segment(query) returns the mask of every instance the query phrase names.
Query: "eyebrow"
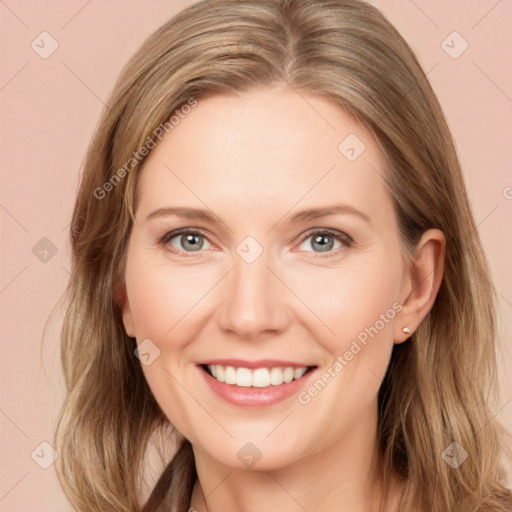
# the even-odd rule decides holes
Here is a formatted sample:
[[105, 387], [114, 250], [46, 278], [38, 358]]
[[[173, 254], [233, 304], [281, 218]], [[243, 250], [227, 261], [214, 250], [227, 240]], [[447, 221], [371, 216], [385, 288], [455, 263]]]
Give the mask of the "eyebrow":
[[[370, 224], [371, 220], [369, 216], [363, 212], [350, 205], [342, 204], [328, 205], [330, 206], [311, 208], [302, 210], [294, 214], [289, 220], [290, 223], [304, 222], [332, 215], [343, 214], [356, 216]], [[188, 219], [200, 220], [214, 224], [219, 219], [210, 211], [205, 209], [186, 207], [166, 207], [164, 208], [159, 208], [153, 211], [146, 217], [145, 222], [151, 219], [173, 215]], [[279, 223], [285, 217], [283, 216], [275, 225]]]
[[329, 206], [306, 209], [296, 213], [290, 218], [291, 222], [302, 222], [311, 220], [331, 215], [342, 214], [350, 214], [358, 217], [370, 224], [371, 224], [371, 220], [369, 216], [351, 205], [339, 204]]
[[160, 208], [153, 211], [146, 217], [145, 222], [153, 218], [161, 217], [166, 216], [173, 215], [189, 219], [195, 219], [202, 220], [208, 222], [214, 222], [216, 217], [207, 210], [195, 208], [183, 207], [168, 207], [164, 208]]

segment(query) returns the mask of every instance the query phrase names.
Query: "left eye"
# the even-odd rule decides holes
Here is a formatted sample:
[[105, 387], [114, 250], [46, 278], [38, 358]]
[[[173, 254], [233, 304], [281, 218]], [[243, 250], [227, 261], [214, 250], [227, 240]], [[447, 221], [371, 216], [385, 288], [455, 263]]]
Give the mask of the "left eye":
[[170, 233], [164, 238], [163, 242], [169, 245], [176, 250], [187, 252], [194, 252], [199, 251], [202, 249], [207, 249], [209, 243], [204, 235], [200, 233], [191, 231], [187, 231], [174, 234]]
[[320, 231], [318, 231], [307, 236], [302, 242], [299, 249], [307, 251], [311, 249], [315, 252], [328, 252], [339, 249], [343, 246], [350, 246], [351, 241], [349, 237], [341, 233], [335, 233]]

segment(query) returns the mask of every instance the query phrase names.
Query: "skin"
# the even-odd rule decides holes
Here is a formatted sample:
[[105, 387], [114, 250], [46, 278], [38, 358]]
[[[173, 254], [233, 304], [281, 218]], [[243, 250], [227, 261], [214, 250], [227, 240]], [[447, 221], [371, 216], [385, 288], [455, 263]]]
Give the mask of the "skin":
[[[377, 394], [389, 363], [393, 345], [410, 337], [401, 330], [406, 325], [413, 333], [433, 304], [443, 272], [444, 237], [437, 229], [425, 232], [408, 266], [404, 262], [392, 200], [381, 177], [386, 173], [378, 146], [370, 133], [337, 106], [319, 97], [302, 95], [280, 86], [236, 96], [213, 96], [199, 101], [198, 106], [156, 146], [146, 160], [138, 180], [136, 220], [129, 239], [122, 304], [125, 331], [139, 342], [149, 338], [160, 351], [159, 357], [143, 369], [154, 396], [173, 425], [192, 443], [198, 474], [191, 504], [196, 510], [249, 512], [265, 510], [284, 512], [325, 509], [358, 512], [377, 511], [381, 492], [380, 478], [372, 478], [371, 463], [377, 431]], [[296, 396], [258, 410], [229, 404], [210, 390], [195, 363], [211, 358], [285, 359], [318, 366], [312, 383], [349, 349], [353, 340], [367, 327], [371, 326], [397, 302], [401, 309], [308, 404], [300, 404]], [[300, 210], [343, 203], [363, 213], [369, 220], [347, 212], [309, 220], [292, 221], [292, 216]], [[205, 209], [216, 216], [214, 222], [169, 215], [147, 217], [156, 210], [173, 206]], [[166, 233], [185, 227], [199, 229], [205, 236], [201, 250], [193, 252], [179, 236], [160, 242]], [[349, 235], [354, 242], [349, 245], [327, 238], [333, 250], [320, 252], [311, 229], [321, 232], [327, 228]], [[337, 148], [348, 134], [355, 134], [367, 147], [355, 161], [349, 161]], [[235, 250], [247, 236], [253, 236], [264, 252], [249, 264]], [[254, 467], [248, 468], [236, 455], [250, 441], [262, 455]], [[391, 487], [392, 500], [385, 510], [395, 510], [400, 489]]]

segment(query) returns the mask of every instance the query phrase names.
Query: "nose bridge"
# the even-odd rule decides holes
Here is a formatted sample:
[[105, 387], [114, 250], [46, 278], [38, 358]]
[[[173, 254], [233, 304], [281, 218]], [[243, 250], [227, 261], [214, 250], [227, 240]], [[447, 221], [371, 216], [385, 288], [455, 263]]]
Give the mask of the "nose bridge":
[[268, 267], [268, 254], [264, 251], [253, 260], [245, 256], [243, 252], [244, 245], [242, 243], [233, 257], [233, 270], [228, 274], [225, 289], [225, 296], [220, 307], [219, 322], [222, 328], [236, 333], [241, 336], [248, 338], [256, 336], [264, 332], [277, 332], [282, 330], [286, 327], [288, 318], [286, 304], [283, 296], [284, 290], [280, 289], [278, 281]]

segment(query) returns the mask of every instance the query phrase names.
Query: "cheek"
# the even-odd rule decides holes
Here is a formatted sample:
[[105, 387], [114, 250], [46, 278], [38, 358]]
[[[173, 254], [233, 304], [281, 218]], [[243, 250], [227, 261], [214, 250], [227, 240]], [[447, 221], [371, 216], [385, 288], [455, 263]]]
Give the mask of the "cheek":
[[165, 262], [156, 264], [142, 252], [133, 251], [128, 257], [126, 272], [126, 285], [137, 343], [146, 342], [145, 347], [151, 358], [148, 364], [142, 364], [142, 369], [153, 395], [173, 425], [180, 431], [187, 432], [199, 412], [191, 406], [191, 398], [180, 383], [193, 381], [193, 377], [189, 374], [191, 370], [187, 356], [187, 346], [195, 334], [194, 314], [211, 285], [205, 275], [200, 275], [189, 270], [177, 269]]
[[[377, 394], [389, 363], [393, 346], [393, 325], [401, 306], [398, 300], [402, 268], [395, 263], [391, 265], [392, 259], [376, 258], [371, 264], [346, 267], [333, 277], [333, 273], [323, 276], [318, 272], [314, 291], [302, 296], [323, 324], [316, 322], [315, 339], [324, 347], [326, 355], [325, 364], [315, 381], [298, 396], [299, 403], [305, 406], [304, 410], [319, 417], [325, 416], [329, 418], [323, 426], [322, 436], [327, 440], [338, 439], [356, 421], [366, 415], [375, 402]], [[307, 293], [304, 285], [302, 293]]]
[[395, 259], [387, 258], [383, 256], [369, 259], [341, 267], [337, 270], [329, 269], [319, 269], [308, 272], [307, 278], [295, 276], [293, 288], [313, 313], [312, 321], [321, 320], [323, 325], [318, 328], [327, 334], [322, 337], [323, 343], [331, 354], [347, 350], [352, 340], [358, 339], [364, 344], [365, 339], [378, 337], [387, 339], [392, 331], [393, 322], [397, 312], [401, 307], [398, 302], [401, 278], [401, 268]]
[[127, 262], [127, 291], [137, 338], [141, 337], [160, 340], [173, 337], [174, 331], [180, 327], [182, 323], [186, 323], [187, 316], [197, 307], [215, 285], [215, 279], [210, 272], [200, 272], [192, 267], [175, 267], [165, 262], [156, 264], [147, 260], [142, 256], [135, 256]]

